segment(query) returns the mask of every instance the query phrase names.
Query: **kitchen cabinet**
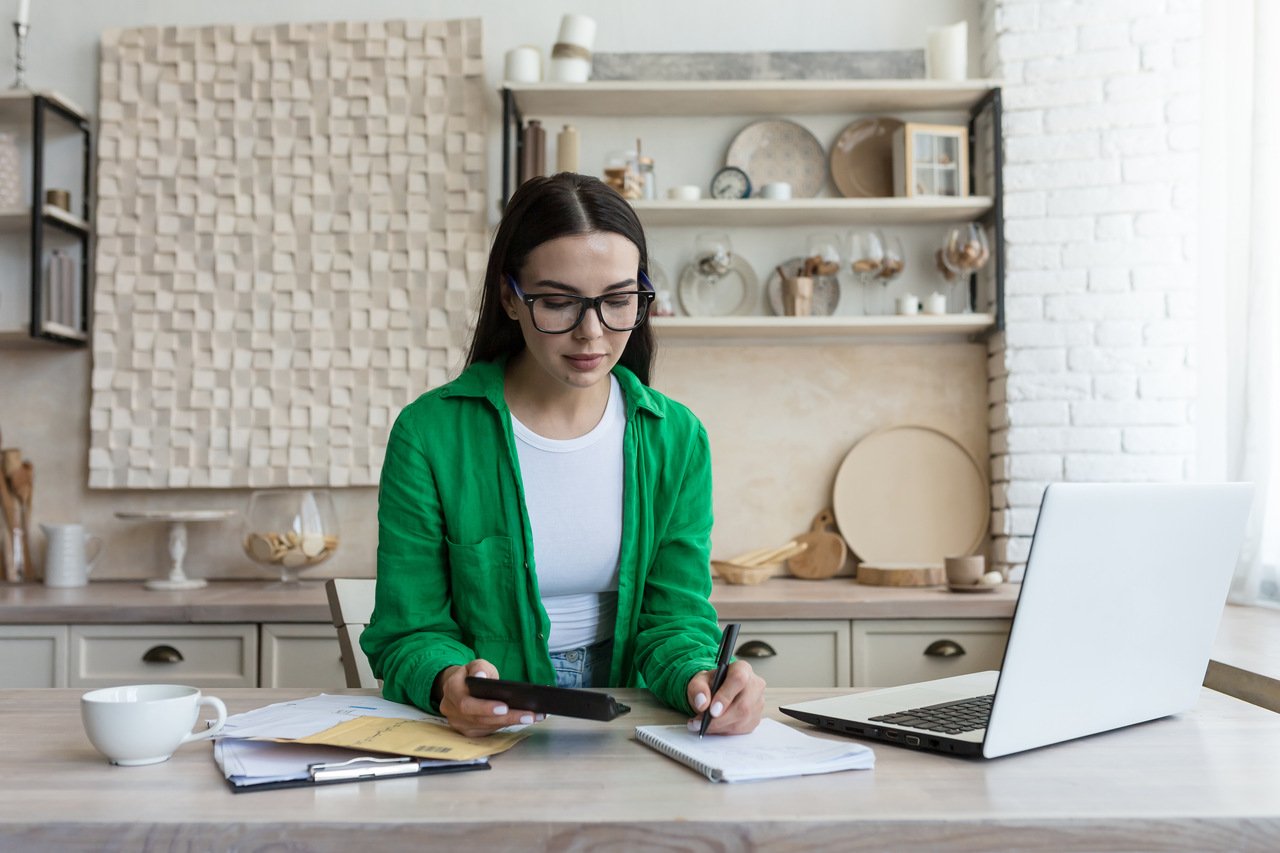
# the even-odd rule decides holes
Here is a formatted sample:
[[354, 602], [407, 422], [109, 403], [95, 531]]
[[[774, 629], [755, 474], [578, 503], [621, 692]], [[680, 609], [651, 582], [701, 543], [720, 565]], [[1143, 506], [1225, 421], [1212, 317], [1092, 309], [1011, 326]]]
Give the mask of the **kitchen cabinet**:
[[[42, 343], [83, 346], [90, 340], [92, 227], [91, 199], [92, 131], [88, 115], [65, 98], [53, 92], [0, 91], [0, 131], [13, 132], [30, 170], [21, 187], [25, 199], [16, 207], [0, 209], [0, 256], [5, 264], [16, 269], [25, 257], [25, 275], [6, 275], [0, 288], [0, 346], [25, 346]], [[47, 270], [53, 261], [55, 250], [66, 256], [74, 279], [54, 288]], [[71, 199], [68, 210], [47, 202], [45, 194], [51, 188], [66, 189]]]
[[0, 687], [67, 687], [67, 658], [68, 628], [64, 625], [0, 625]]
[[[503, 108], [502, 204], [515, 189], [514, 161], [518, 163], [523, 145], [523, 126], [527, 117], [585, 118], [686, 117], [835, 115], [844, 116], [880, 112], [968, 115], [971, 191], [982, 173], [989, 195], [912, 198], [819, 198], [674, 201], [651, 199], [631, 202], [645, 227], [751, 227], [769, 229], [792, 225], [831, 227], [934, 224], [982, 221], [993, 236], [993, 261], [989, 295], [974, 304], [991, 310], [946, 316], [702, 317], [654, 318], [654, 330], [666, 338], [747, 337], [801, 344], [816, 339], [853, 339], [870, 335], [971, 337], [1004, 330], [1004, 252], [1002, 199], [1001, 90], [993, 81], [871, 80], [831, 81], [827, 80], [753, 81], [608, 81], [577, 84], [539, 83], [506, 83], [500, 91]], [[974, 169], [975, 158], [990, 156], [990, 168]], [[627, 139], [621, 129], [611, 131], [621, 145]], [[597, 171], [584, 163], [583, 172]]]
[[885, 687], [982, 671], [1000, 669], [1011, 621], [996, 619], [888, 619], [884, 620], [856, 620], [852, 622], [852, 684], [856, 687]]
[[347, 685], [335, 629], [332, 624], [292, 623], [268, 623], [261, 626], [260, 687], [340, 688]]
[[161, 624], [134, 625], [73, 625], [70, 629], [69, 658], [69, 687], [100, 687], [132, 683], [176, 683], [204, 687], [258, 687], [258, 629], [254, 624], [165, 625]]
[[772, 687], [883, 687], [1000, 668], [1011, 620], [1003, 619], [893, 619], [825, 620], [799, 619], [791, 620], [743, 620], [735, 655], [750, 662], [754, 670]]
[[837, 686], [850, 686], [850, 623], [842, 620], [749, 620], [743, 622], [735, 650], [736, 656], [749, 662], [754, 670], [772, 687]]

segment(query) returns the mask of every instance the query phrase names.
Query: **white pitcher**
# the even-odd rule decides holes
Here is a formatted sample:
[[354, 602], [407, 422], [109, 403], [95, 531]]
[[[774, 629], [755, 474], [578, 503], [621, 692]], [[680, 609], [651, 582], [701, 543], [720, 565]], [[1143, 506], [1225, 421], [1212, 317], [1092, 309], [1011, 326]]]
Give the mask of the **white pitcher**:
[[[77, 587], [86, 585], [90, 574], [104, 551], [102, 539], [89, 534], [81, 524], [40, 524], [47, 538], [47, 545], [44, 572], [44, 582], [46, 586], [61, 588]], [[87, 551], [92, 542], [97, 544], [92, 558], [87, 558]]]

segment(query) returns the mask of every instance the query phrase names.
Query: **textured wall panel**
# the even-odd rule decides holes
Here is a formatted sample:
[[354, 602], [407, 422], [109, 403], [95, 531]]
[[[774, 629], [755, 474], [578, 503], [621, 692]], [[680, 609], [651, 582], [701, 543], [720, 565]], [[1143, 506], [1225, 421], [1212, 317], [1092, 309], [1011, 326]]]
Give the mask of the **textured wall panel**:
[[403, 405], [444, 380], [461, 359], [472, 308], [471, 287], [482, 279], [485, 256], [485, 114], [479, 20], [149, 28], [107, 31], [102, 48], [90, 464], [90, 487], [161, 488], [377, 484], [390, 425]]

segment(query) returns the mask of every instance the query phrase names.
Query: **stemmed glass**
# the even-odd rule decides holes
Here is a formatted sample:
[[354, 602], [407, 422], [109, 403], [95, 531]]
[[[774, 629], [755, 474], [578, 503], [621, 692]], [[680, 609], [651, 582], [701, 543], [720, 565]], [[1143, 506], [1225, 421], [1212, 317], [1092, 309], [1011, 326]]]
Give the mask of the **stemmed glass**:
[[984, 229], [976, 222], [948, 229], [944, 239], [943, 245], [937, 256], [939, 269], [949, 286], [950, 298], [949, 311], [953, 313], [968, 313], [972, 310], [969, 304], [968, 282], [971, 275], [984, 267], [990, 258], [989, 242]]
[[298, 584], [297, 572], [323, 562], [333, 554], [339, 543], [337, 516], [328, 492], [321, 490], [263, 490], [252, 492], [242, 525], [242, 541], [245, 552], [253, 560], [279, 572], [281, 586]]
[[733, 258], [731, 242], [727, 233], [719, 232], [699, 233], [695, 239], [695, 261], [698, 272], [712, 284], [730, 270]]
[[894, 280], [901, 275], [905, 268], [905, 257], [901, 240], [898, 236], [887, 237], [881, 232], [877, 232], [884, 250], [884, 255], [881, 268], [877, 275], [877, 279], [886, 287]]
[[864, 313], [868, 315], [886, 313], [886, 304], [885, 287], [871, 287], [872, 283], [877, 281], [884, 264], [885, 254], [884, 245], [879, 234], [873, 231], [853, 231], [849, 236], [849, 258], [851, 269], [856, 280], [863, 286], [864, 296]]
[[802, 273], [806, 266], [810, 267], [813, 275], [822, 276], [836, 275], [839, 271], [839, 265], [841, 260], [838, 237], [834, 234], [824, 233], [811, 235], [807, 238], [806, 247], [806, 256], [802, 265]]

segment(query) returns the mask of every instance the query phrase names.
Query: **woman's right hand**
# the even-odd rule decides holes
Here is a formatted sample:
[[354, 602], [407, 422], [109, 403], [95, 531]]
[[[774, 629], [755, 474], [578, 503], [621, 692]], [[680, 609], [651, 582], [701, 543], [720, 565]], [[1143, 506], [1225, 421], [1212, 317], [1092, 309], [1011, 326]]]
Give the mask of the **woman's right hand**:
[[498, 678], [498, 672], [492, 664], [482, 659], [472, 661], [465, 666], [451, 666], [442, 671], [436, 679], [441, 686], [440, 711], [447, 719], [451, 727], [467, 737], [486, 736], [504, 727], [519, 724], [528, 724], [545, 719], [545, 715], [517, 709], [509, 709], [505, 703], [472, 697], [464, 680], [469, 676], [489, 678]]

